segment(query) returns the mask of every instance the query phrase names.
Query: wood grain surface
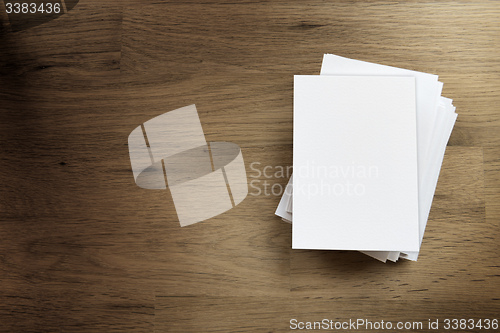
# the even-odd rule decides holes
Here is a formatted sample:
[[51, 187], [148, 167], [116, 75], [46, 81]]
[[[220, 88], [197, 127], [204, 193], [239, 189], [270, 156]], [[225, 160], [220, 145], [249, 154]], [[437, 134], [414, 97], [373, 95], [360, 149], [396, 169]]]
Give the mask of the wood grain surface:
[[[429, 321], [448, 319], [500, 319], [500, 109], [500, 1], [245, 1], [110, 1], [81, 0], [69, 12], [34, 27], [28, 24], [15, 31], [5, 13], [0, 1], [0, 150], [0, 332], [289, 332], [291, 321], [354, 320], [423, 322], [425, 332]], [[265, 184], [286, 185], [287, 177], [274, 173], [269, 177], [261, 173], [266, 165], [275, 170], [292, 164], [292, 83], [294, 74], [318, 74], [324, 52], [353, 58], [437, 74], [444, 85], [443, 95], [453, 99], [459, 116], [448, 146], [418, 262], [381, 263], [357, 252], [291, 250], [291, 227], [273, 215], [280, 196], [263, 193]], [[134, 184], [126, 141], [130, 132], [144, 122], [164, 112], [195, 103], [207, 141], [231, 141], [241, 146], [249, 180], [254, 182], [248, 197], [234, 209], [203, 222], [181, 229], [169, 190], [145, 190]], [[468, 328], [449, 331], [482, 331]]]

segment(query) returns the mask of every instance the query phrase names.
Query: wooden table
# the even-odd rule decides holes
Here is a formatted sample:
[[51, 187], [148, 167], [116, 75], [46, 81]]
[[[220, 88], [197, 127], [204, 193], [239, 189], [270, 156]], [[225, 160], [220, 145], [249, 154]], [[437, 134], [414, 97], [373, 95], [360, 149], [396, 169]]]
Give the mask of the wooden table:
[[[439, 320], [439, 332], [444, 332], [444, 319], [498, 319], [500, 304], [500, 225], [500, 2], [494, 1], [312, 1], [234, 2], [81, 0], [72, 10], [46, 23], [14, 31], [3, 14], [0, 53], [0, 326], [2, 332], [62, 331], [111, 332], [289, 332], [292, 318], [298, 322], [366, 320], [374, 322], [421, 322], [425, 332], [430, 321]], [[274, 171], [292, 164], [292, 83], [294, 74], [318, 74], [324, 52], [352, 58], [437, 74], [444, 83], [443, 95], [453, 99], [459, 117], [448, 146], [420, 256], [418, 262], [381, 263], [357, 252], [291, 250], [291, 227], [273, 214], [280, 197], [249, 188], [250, 194], [238, 207], [204, 222], [180, 229], [169, 190], [144, 190], [134, 184], [126, 139], [133, 129], [150, 118], [185, 105], [196, 104], [207, 141], [231, 141], [241, 146], [249, 179], [259, 189], [276, 184], [275, 194], [288, 180]], [[476, 328], [450, 331], [480, 331]]]

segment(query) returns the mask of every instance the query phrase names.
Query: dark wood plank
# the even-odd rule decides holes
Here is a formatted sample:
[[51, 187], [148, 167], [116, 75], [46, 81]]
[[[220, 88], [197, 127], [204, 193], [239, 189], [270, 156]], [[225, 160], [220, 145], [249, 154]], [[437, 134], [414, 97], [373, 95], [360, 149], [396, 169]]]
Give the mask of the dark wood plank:
[[500, 202], [498, 194], [498, 190], [500, 187], [500, 147], [489, 147], [484, 149], [484, 167], [485, 189], [486, 211], [486, 216], [488, 221], [498, 226], [500, 219]]
[[381, 1], [368, 3], [347, 1], [336, 2], [335, 6], [328, 2], [316, 1], [306, 5], [284, 2], [271, 5], [265, 2], [247, 3], [236, 6], [229, 4], [214, 4], [203, 6], [188, 4], [174, 5], [170, 3], [127, 8], [124, 14], [124, 29], [122, 67], [123, 73], [162, 73], [163, 79], [202, 72], [208, 67], [230, 66], [291, 76], [295, 74], [318, 74], [323, 53], [332, 53], [367, 61], [438, 74], [444, 83], [444, 95], [454, 99], [460, 115], [450, 142], [454, 145], [498, 145], [500, 120], [498, 113], [491, 109], [490, 100], [498, 99], [500, 62], [496, 56], [500, 51], [500, 27], [497, 23], [500, 7], [496, 2], [462, 2], [397, 3]]
[[[408, 331], [433, 331], [429, 327], [431, 322], [435, 330], [445, 330], [445, 319], [454, 319], [459, 317], [458, 312], [467, 311], [467, 317], [477, 323], [479, 319], [495, 316], [499, 309], [498, 305], [493, 308], [476, 303], [464, 302], [442, 302], [434, 300], [408, 301], [393, 300], [385, 301], [383, 308], [378, 300], [353, 300], [322, 298], [306, 298], [294, 297], [286, 298], [264, 297], [156, 297], [156, 328], [164, 332], [288, 332], [296, 330], [310, 332], [317, 330], [350, 332], [369, 331], [376, 330], [377, 325], [391, 331], [403, 331], [406, 325]], [[480, 329], [459, 328], [454, 331], [463, 332], [480, 331]], [[397, 329], [400, 324], [403, 329]]]
[[[489, 1], [346, 1], [330, 2], [262, 1], [239, 3], [232, 1], [80, 1], [71, 11], [53, 20], [18, 32], [0, 30], [0, 235], [0, 331], [137, 331], [206, 332], [249, 331], [289, 331], [290, 318], [306, 321], [357, 318], [418, 321], [449, 318], [489, 318], [498, 314], [500, 296], [498, 230], [500, 117], [497, 108], [499, 93], [500, 4]], [[439, 74], [447, 97], [453, 98], [459, 117], [448, 148], [419, 261], [382, 264], [359, 253], [291, 250], [291, 227], [273, 215], [287, 177], [277, 171], [292, 165], [292, 86], [293, 74], [319, 74], [322, 54], [328, 52], [363, 60]], [[195, 102], [207, 141], [231, 141], [242, 148], [251, 194], [235, 209], [193, 226], [180, 228], [170, 192], [137, 188], [131, 172], [127, 142], [128, 134], [143, 122], [165, 112]]]

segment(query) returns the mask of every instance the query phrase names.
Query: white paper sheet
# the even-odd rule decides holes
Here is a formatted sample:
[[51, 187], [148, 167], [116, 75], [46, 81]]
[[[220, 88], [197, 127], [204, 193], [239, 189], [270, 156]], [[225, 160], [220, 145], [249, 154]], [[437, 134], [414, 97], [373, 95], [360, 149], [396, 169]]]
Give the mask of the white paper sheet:
[[[437, 81], [437, 76], [435, 75], [350, 59], [332, 55], [325, 55], [323, 61], [322, 74], [349, 75], [413, 75], [416, 80], [417, 117], [418, 121], [417, 126], [419, 152], [418, 157], [419, 183], [420, 243], [422, 240], [434, 194], [447, 143], [457, 117], [451, 100], [440, 96], [443, 84]], [[397, 251], [361, 251], [383, 262], [387, 260], [396, 261], [399, 256], [412, 260], [416, 260], [418, 256], [418, 251], [412, 251], [404, 253]], [[276, 215], [281, 216], [284, 222], [292, 223], [292, 214], [286, 211], [291, 199], [292, 177], [276, 211]]]
[[[435, 188], [429, 190], [425, 182], [424, 174], [435, 173], [436, 165], [439, 164], [438, 169], [438, 176], [440, 165], [439, 161], [429, 158], [430, 151], [436, 149], [436, 145], [441, 147], [442, 143], [437, 139], [433, 140], [433, 136], [441, 136], [433, 133], [442, 129], [436, 126], [436, 120], [439, 114], [438, 109], [441, 99], [440, 95], [442, 90], [443, 84], [438, 81], [438, 76], [436, 75], [356, 60], [329, 54], [325, 54], [323, 60], [321, 75], [405, 75], [414, 76], [416, 81], [417, 132], [419, 187], [419, 210], [420, 240], [422, 241], [430, 209], [430, 205], [426, 204], [430, 199], [431, 204]], [[382, 254], [377, 254], [376, 259], [384, 258]], [[365, 253], [368, 255], [375, 257], [373, 253]], [[395, 253], [386, 255], [394, 257]]]
[[383, 251], [418, 251], [419, 243], [417, 157], [415, 97], [415, 77], [345, 76], [295, 76], [294, 91], [294, 151], [293, 224], [292, 247], [303, 249], [329, 249]]
[[291, 223], [292, 219], [292, 213], [287, 211], [288, 204], [292, 197], [291, 195], [293, 186], [293, 177], [290, 177], [290, 178], [280, 201], [276, 210], [275, 214], [279, 216], [286, 222]]
[[[438, 129], [435, 130], [435, 135], [432, 140], [433, 146], [429, 154], [429, 163], [423, 176], [422, 182], [424, 185], [422, 189], [424, 193], [424, 199], [419, 203], [420, 207], [419, 209], [421, 218], [420, 229], [420, 243], [422, 243], [424, 233], [429, 216], [439, 176], [440, 171], [444, 157], [447, 144], [457, 118], [455, 111], [455, 107], [453, 107], [450, 100], [443, 97], [440, 102], [440, 115], [437, 124]], [[402, 251], [406, 253], [401, 253], [401, 257], [407, 259], [415, 261], [418, 259], [419, 252], [410, 252]]]

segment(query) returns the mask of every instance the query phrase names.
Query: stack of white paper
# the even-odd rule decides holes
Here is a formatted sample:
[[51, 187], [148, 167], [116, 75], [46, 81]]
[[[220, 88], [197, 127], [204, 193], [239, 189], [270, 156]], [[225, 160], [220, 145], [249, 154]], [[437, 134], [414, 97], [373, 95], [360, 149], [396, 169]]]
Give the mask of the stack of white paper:
[[320, 76], [294, 76], [294, 174], [287, 187], [275, 213], [291, 224], [293, 218], [292, 248], [300, 249], [358, 250], [381, 261], [403, 259], [417, 260], [447, 143], [457, 116], [451, 100], [441, 96], [442, 84], [435, 75], [354, 60], [328, 54], [324, 57]]

